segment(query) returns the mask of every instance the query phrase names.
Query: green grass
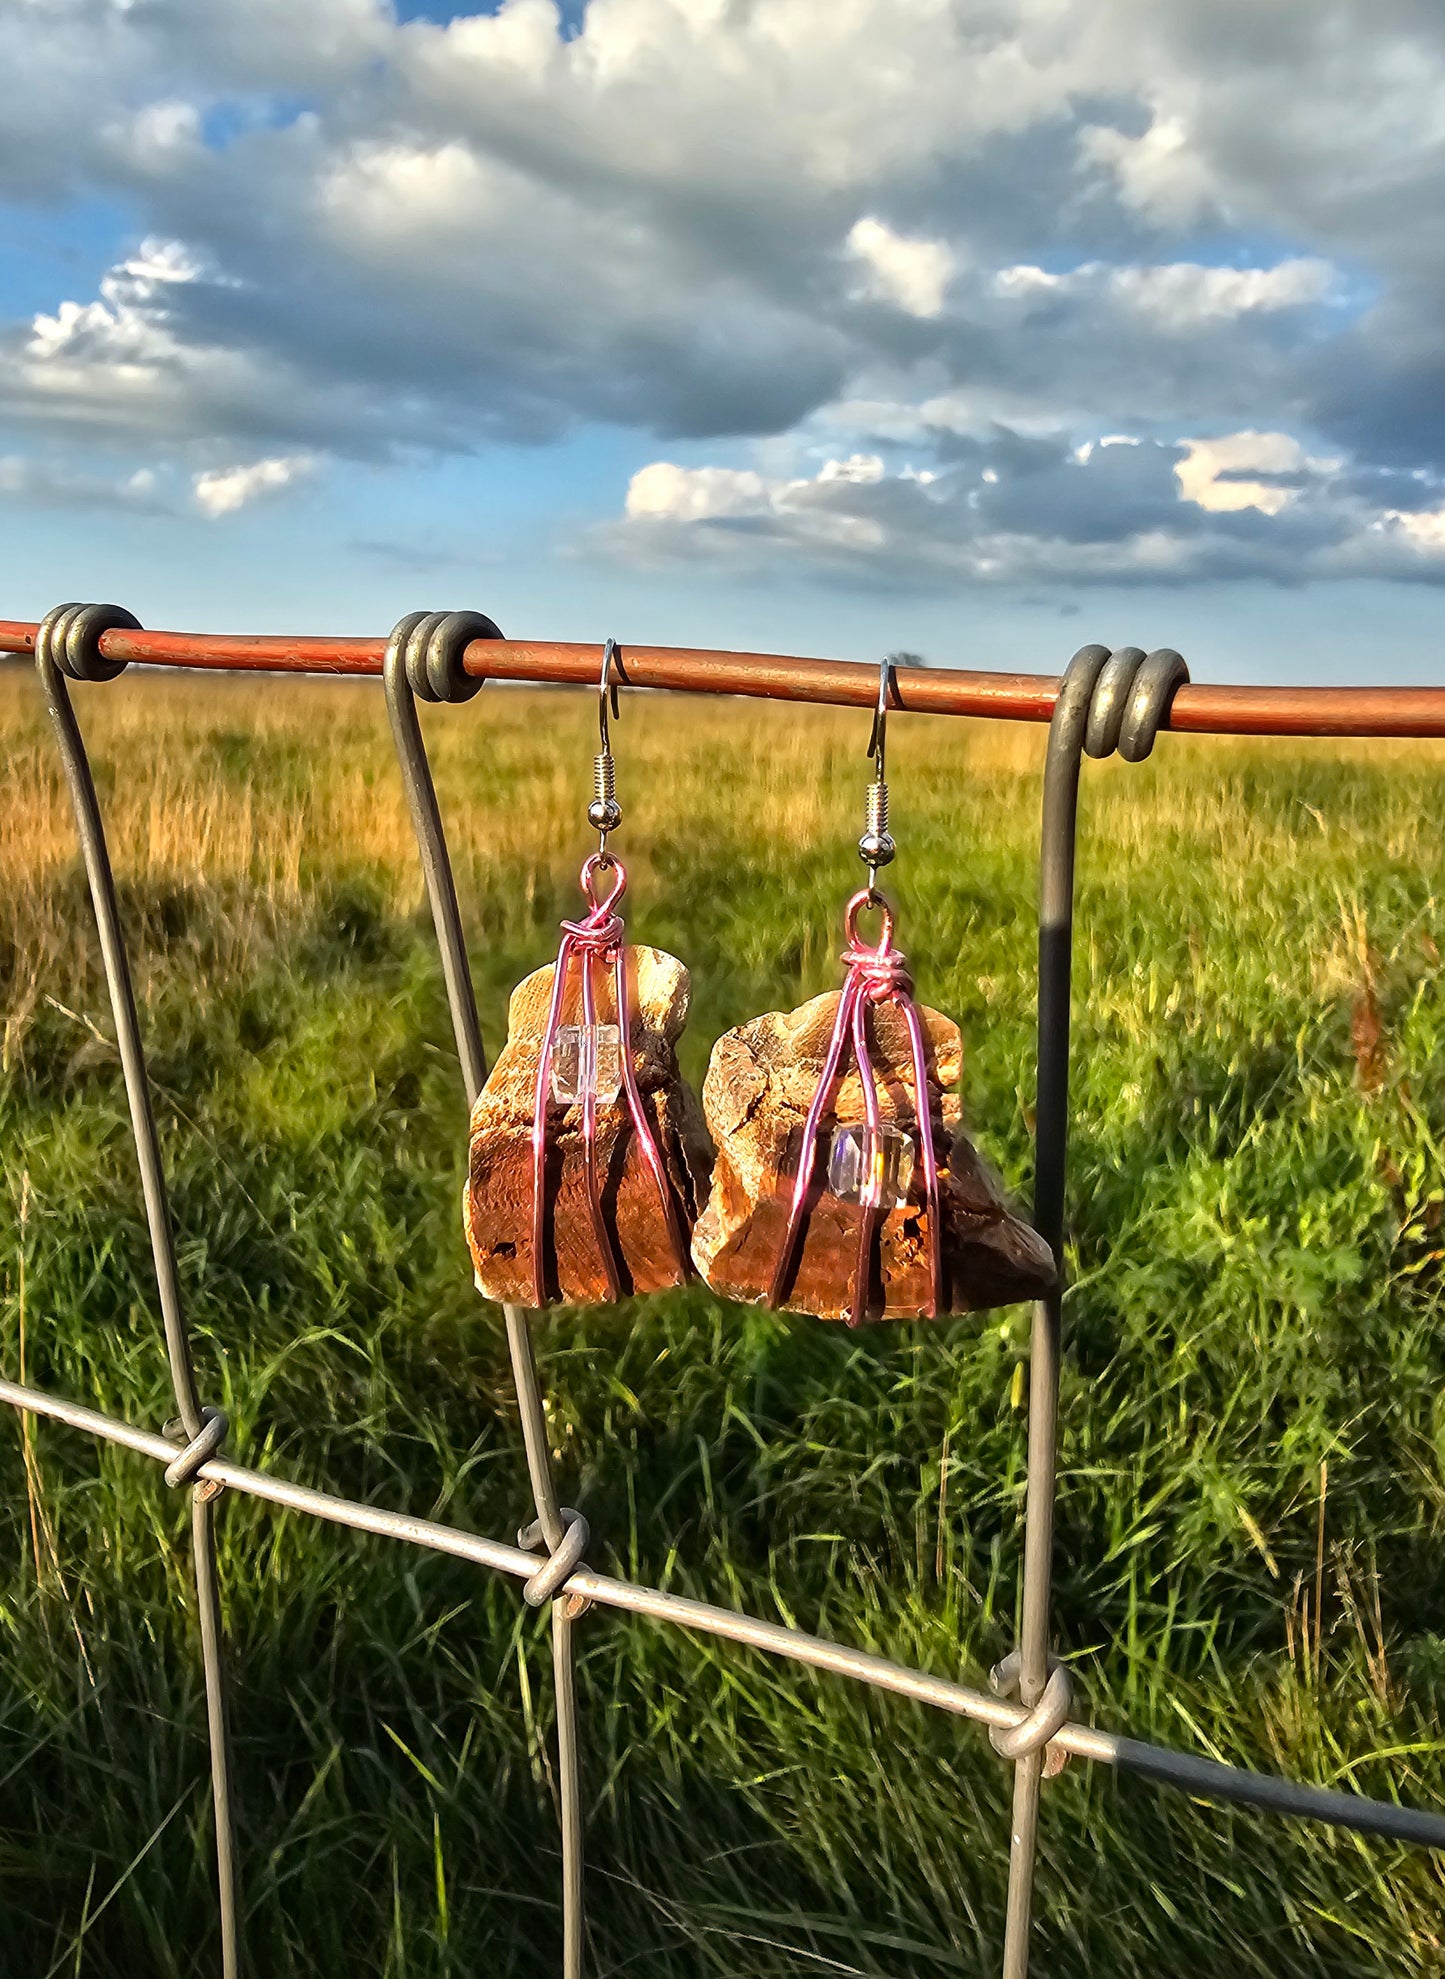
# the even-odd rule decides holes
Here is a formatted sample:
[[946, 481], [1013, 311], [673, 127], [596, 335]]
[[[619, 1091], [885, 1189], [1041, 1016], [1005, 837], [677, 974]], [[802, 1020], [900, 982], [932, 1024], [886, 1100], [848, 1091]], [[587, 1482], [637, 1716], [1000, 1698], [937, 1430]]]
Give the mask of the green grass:
[[[1440, 1329], [1445, 1087], [1443, 756], [1425, 749], [1218, 748], [1165, 738], [1150, 765], [1087, 770], [1078, 935], [1056, 1632], [1094, 1722], [1304, 1778], [1429, 1804], [1445, 1799], [1445, 1346]], [[354, 687], [132, 678], [78, 695], [116, 845], [204, 1394], [228, 1408], [243, 1461], [503, 1537], [528, 1514], [527, 1487], [498, 1314], [474, 1296], [456, 1212], [464, 1143], [460, 1076], [376, 692]], [[700, 1288], [629, 1308], [553, 1313], [537, 1327], [560, 1480], [593, 1526], [592, 1562], [976, 1682], [1013, 1639], [1023, 1477], [1022, 1311], [859, 1333], [727, 1306]], [[257, 1975], [553, 1974], [561, 1949], [546, 1626], [506, 1583], [448, 1561], [226, 1499], [220, 1557], [232, 1648], [246, 1936]], [[936, 1979], [997, 1969], [1010, 1773], [967, 1723], [643, 1622], [594, 1611], [579, 1627], [592, 1972]], [[182, 1502], [143, 1461], [51, 1425], [0, 1424], [0, 1969], [18, 1979], [216, 1970], [204, 1730]], [[0, 1365], [149, 1426], [171, 1413], [123, 1088], [62, 792], [28, 678], [0, 681], [8, 745], [0, 796]], [[1441, 1866], [1421, 1851], [1215, 1808], [1077, 1764], [1046, 1789], [1037, 1969], [1052, 1976], [1436, 1974], [1443, 1966]], [[617, 736], [632, 931], [684, 956], [697, 992], [684, 1066], [697, 1079], [721, 1029], [831, 983], [865, 777], [862, 717], [628, 698]], [[1038, 736], [920, 720], [894, 734], [899, 929], [923, 995], [964, 1024], [968, 1118], [1025, 1203], [1031, 1174]], [[511, 981], [551, 953], [585, 842], [589, 699], [493, 691], [430, 722], [490, 1043]]]

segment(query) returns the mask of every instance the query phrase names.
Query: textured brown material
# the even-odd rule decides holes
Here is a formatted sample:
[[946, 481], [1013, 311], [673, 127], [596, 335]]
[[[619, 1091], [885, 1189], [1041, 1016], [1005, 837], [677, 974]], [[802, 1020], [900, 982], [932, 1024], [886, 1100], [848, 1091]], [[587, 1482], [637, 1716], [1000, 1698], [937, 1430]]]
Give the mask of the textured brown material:
[[[721, 1037], [714, 1049], [702, 1094], [706, 1120], [717, 1147], [711, 1194], [694, 1232], [694, 1261], [711, 1287], [731, 1299], [764, 1302], [784, 1234], [807, 1110], [820, 1078], [840, 995], [831, 991], [788, 1013], [768, 1013]], [[995, 1179], [960, 1129], [960, 1101], [951, 1091], [962, 1073], [962, 1045], [958, 1026], [940, 1013], [920, 1006], [929, 1057], [928, 1110], [939, 1158], [945, 1310], [958, 1313], [1036, 1297], [1056, 1282], [1052, 1258], [1041, 1236], [1009, 1210]], [[850, 1052], [819, 1134], [812, 1193], [785, 1308], [838, 1320], [849, 1316], [862, 1208], [834, 1197], [825, 1185], [833, 1129], [864, 1122], [862, 1087]], [[928, 1251], [921, 1162], [916, 1161], [910, 1201], [879, 1216], [879, 1274], [870, 1291], [869, 1317], [921, 1318], [928, 1303]], [[869, 1032], [882, 1116], [918, 1137], [907, 1026], [896, 1007], [884, 1003], [868, 1011]]]
[[[533, 1299], [532, 1238], [532, 1131], [536, 1076], [552, 990], [553, 964], [526, 977], [512, 992], [507, 1040], [473, 1109], [464, 1215], [479, 1290], [488, 1298], [530, 1305]], [[707, 1187], [711, 1156], [698, 1100], [678, 1075], [674, 1045], [686, 1022], [690, 999], [689, 973], [674, 957], [652, 948], [632, 945], [625, 950], [632, 1018], [630, 1044], [636, 1078], [674, 1192], [684, 1243]], [[637, 1142], [624, 1097], [597, 1107], [597, 1165], [603, 1214], [622, 1267], [623, 1291], [650, 1292], [681, 1282], [658, 1189]], [[549, 1105], [546, 1176], [548, 1208], [545, 1280], [550, 1298], [565, 1303], [604, 1303], [609, 1297], [604, 1263], [593, 1225], [584, 1171], [581, 1106]], [[610, 965], [594, 965], [597, 1022], [616, 1023], [616, 1005]], [[581, 1023], [580, 959], [569, 967], [561, 1023]]]

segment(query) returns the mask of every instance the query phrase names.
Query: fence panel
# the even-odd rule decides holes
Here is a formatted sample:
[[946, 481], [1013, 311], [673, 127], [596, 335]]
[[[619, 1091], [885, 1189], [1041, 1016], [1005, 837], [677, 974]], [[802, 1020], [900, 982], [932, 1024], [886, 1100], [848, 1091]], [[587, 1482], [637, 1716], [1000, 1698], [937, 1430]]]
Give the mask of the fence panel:
[[[207, 1703], [223, 1979], [242, 1973], [224, 1656], [213, 1537], [217, 1495], [228, 1488], [303, 1515], [449, 1555], [518, 1579], [530, 1605], [550, 1604], [561, 1818], [565, 1979], [582, 1979], [585, 1944], [583, 1843], [572, 1630], [589, 1605], [624, 1610], [883, 1689], [979, 1723], [1015, 1773], [1003, 1970], [1006, 1979], [1026, 1979], [1042, 1783], [1067, 1755], [1114, 1767], [1199, 1799], [1221, 1800], [1445, 1850], [1445, 1814], [1305, 1785], [1087, 1727], [1073, 1718], [1069, 1673], [1051, 1656], [1049, 1614], [1063, 1295], [1038, 1302], [1032, 1323], [1020, 1645], [993, 1672], [990, 1692], [942, 1679], [801, 1631], [590, 1569], [588, 1522], [558, 1499], [527, 1312], [504, 1307], [506, 1334], [520, 1411], [533, 1510], [515, 1545], [288, 1482], [222, 1456], [227, 1417], [202, 1403], [193, 1368], [146, 1065], [100, 807], [67, 682], [113, 680], [127, 663], [380, 675], [432, 913], [468, 1107], [486, 1079], [486, 1060], [447, 845], [415, 702], [469, 702], [486, 679], [596, 682], [596, 646], [510, 642], [480, 613], [410, 613], [385, 641], [229, 637], [147, 632], [117, 606], [61, 606], [40, 622], [0, 621], [0, 651], [32, 653], [60, 750], [94, 908], [127, 1092], [178, 1417], [163, 1436], [37, 1389], [0, 1379], [0, 1401], [163, 1463], [168, 1483], [191, 1488], [193, 1563]], [[1062, 679], [899, 667], [892, 676], [896, 709], [1051, 722], [1044, 777], [1040, 885], [1037, 1153], [1034, 1223], [1063, 1263], [1076, 813], [1083, 755], [1143, 761], [1161, 729], [1232, 734], [1445, 737], [1445, 689], [1226, 689], [1193, 684], [1178, 653], [1088, 646], [1076, 655]], [[873, 667], [749, 654], [629, 648], [620, 675], [630, 685], [868, 707], [877, 693]]]

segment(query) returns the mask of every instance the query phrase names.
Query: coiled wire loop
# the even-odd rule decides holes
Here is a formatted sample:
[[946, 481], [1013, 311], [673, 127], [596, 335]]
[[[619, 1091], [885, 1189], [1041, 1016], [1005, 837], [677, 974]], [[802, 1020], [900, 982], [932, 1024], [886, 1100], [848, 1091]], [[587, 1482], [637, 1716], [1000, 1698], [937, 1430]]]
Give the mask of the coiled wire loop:
[[1188, 679], [1188, 669], [1182, 657], [1173, 649], [1159, 649], [1147, 655], [1139, 648], [1125, 647], [1109, 655], [1098, 674], [1090, 694], [1083, 747], [1088, 756], [1100, 761], [1117, 751], [1126, 762], [1139, 762], [1147, 759], [1176, 688]]
[[459, 704], [469, 700], [483, 687], [484, 679], [467, 674], [463, 661], [467, 647], [475, 640], [501, 639], [502, 632], [488, 616], [468, 610], [443, 612], [414, 612], [402, 618], [390, 634], [384, 668], [399, 666], [416, 697], [431, 703]]
[[50, 659], [66, 677], [79, 682], [108, 682], [119, 676], [128, 662], [103, 658], [98, 645], [103, 634], [112, 630], [141, 630], [140, 621], [124, 608], [111, 604], [69, 604], [54, 607], [41, 621], [36, 634], [36, 659]]

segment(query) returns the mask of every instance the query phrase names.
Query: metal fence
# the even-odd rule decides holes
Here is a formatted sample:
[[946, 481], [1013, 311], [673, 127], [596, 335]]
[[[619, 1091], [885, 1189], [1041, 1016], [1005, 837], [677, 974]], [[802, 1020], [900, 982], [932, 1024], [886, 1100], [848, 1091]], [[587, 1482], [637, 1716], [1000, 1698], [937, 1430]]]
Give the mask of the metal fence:
[[[131, 661], [192, 667], [381, 675], [432, 912], [468, 1103], [485, 1082], [486, 1062], [448, 852], [415, 701], [464, 703], [489, 679], [596, 682], [597, 646], [509, 642], [479, 613], [414, 613], [386, 641], [232, 637], [146, 632], [120, 607], [63, 605], [35, 623], [0, 620], [0, 651], [32, 653], [60, 750], [95, 912], [138, 1156], [177, 1416], [161, 1435], [32, 1388], [0, 1379], [0, 1401], [123, 1446], [164, 1465], [167, 1483], [191, 1492], [193, 1560], [207, 1701], [223, 1979], [242, 1973], [225, 1667], [214, 1546], [217, 1495], [227, 1488], [325, 1521], [437, 1551], [519, 1579], [527, 1603], [550, 1606], [560, 1792], [564, 1979], [580, 1979], [584, 1969], [584, 1846], [573, 1669], [573, 1629], [589, 1605], [626, 1610], [909, 1697], [982, 1725], [1014, 1777], [1003, 1979], [1026, 1979], [1041, 1783], [1072, 1755], [1184, 1792], [1445, 1850], [1445, 1814], [1317, 1788], [1092, 1728], [1074, 1719], [1068, 1671], [1050, 1655], [1049, 1617], [1062, 1293], [1037, 1303], [1032, 1322], [1020, 1644], [991, 1674], [988, 1691], [945, 1680], [807, 1633], [589, 1569], [587, 1520], [558, 1500], [526, 1310], [504, 1307], [535, 1514], [512, 1544], [301, 1486], [224, 1458], [226, 1415], [204, 1405], [193, 1368], [149, 1083], [103, 821], [68, 683], [113, 680]], [[1035, 1223], [1062, 1263], [1076, 811], [1082, 756], [1144, 760], [1161, 730], [1268, 735], [1445, 736], [1445, 689], [1291, 689], [1195, 686], [1176, 652], [1084, 647], [1061, 678], [896, 667], [893, 708], [1051, 722], [1042, 792]], [[870, 707], [879, 677], [870, 666], [734, 653], [630, 647], [618, 673], [630, 685]]]

